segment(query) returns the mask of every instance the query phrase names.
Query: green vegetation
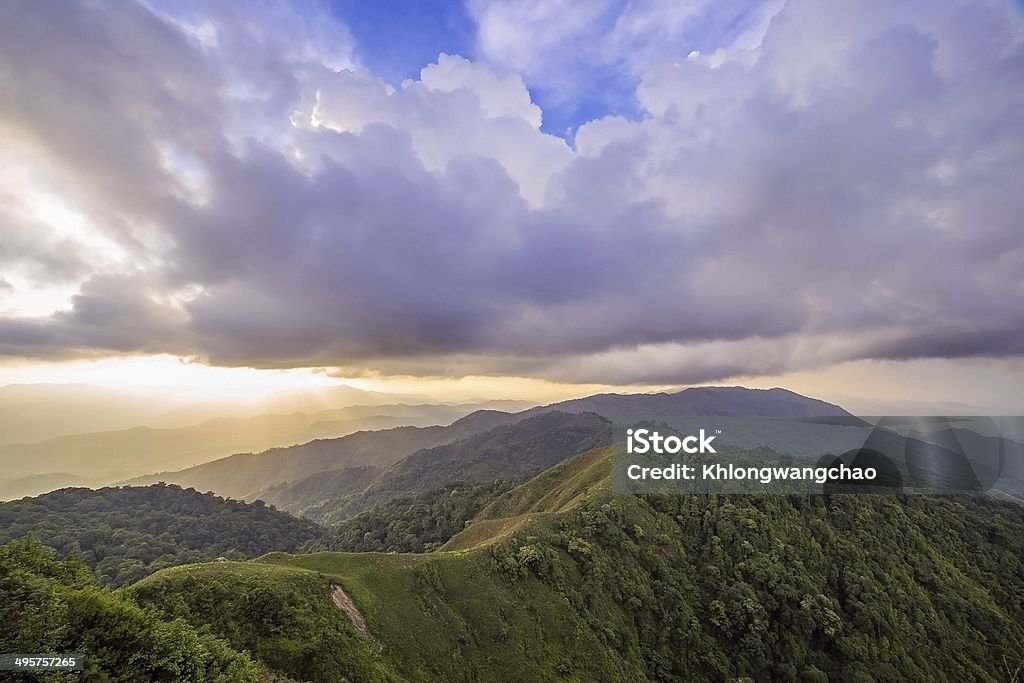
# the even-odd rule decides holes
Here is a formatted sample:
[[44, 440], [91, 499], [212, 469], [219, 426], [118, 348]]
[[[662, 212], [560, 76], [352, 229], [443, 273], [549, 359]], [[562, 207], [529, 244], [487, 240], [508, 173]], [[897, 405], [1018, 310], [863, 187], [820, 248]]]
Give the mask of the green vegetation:
[[319, 439], [294, 446], [270, 449], [256, 454], [240, 453], [175, 472], [167, 472], [132, 480], [130, 484], [148, 484], [164, 481], [237, 498], [258, 499], [266, 489], [274, 487], [277, 494], [287, 497], [287, 493], [279, 490], [282, 483], [295, 482], [333, 470], [352, 467], [389, 465], [418, 450], [454, 442], [517, 419], [512, 414], [493, 410], [478, 410], [446, 426], [404, 426], [374, 431], [361, 431], [339, 438]]
[[490, 483], [465, 484], [455, 483], [432, 491], [396, 498], [335, 526], [326, 539], [312, 543], [311, 549], [362, 552], [407, 552], [420, 553], [435, 550], [464, 529], [466, 523], [477, 515], [483, 507], [511, 488], [512, 484], [502, 481]]
[[[367, 465], [336, 469], [269, 490], [309, 515], [343, 521], [329, 533], [261, 504], [244, 504], [171, 486], [87, 492], [73, 489], [0, 507], [0, 529], [17, 536], [28, 528], [49, 533], [47, 541], [72, 559], [48, 558], [33, 541], [16, 542], [0, 552], [1, 596], [16, 609], [14, 644], [28, 651], [73, 651], [73, 645], [93, 656], [92, 665], [107, 671], [128, 656], [126, 647], [139, 650], [135, 679], [250, 680], [259, 667], [298, 681], [1005, 681], [1007, 667], [1024, 661], [1024, 507], [981, 498], [886, 495], [614, 495], [610, 492], [610, 423], [593, 413], [547, 413], [417, 452], [391, 466]], [[115, 593], [87, 577], [80, 556], [106, 583], [126, 581], [166, 564], [223, 555], [235, 560], [273, 550], [353, 550], [362, 552], [273, 553], [248, 561], [215, 561], [163, 569]], [[118, 634], [103, 614], [124, 614], [124, 646], [92, 631], [94, 624]], [[82, 618], [80, 607], [66, 607], [87, 596], [102, 614]], [[179, 632], [194, 654], [182, 654], [166, 639]]]
[[336, 496], [331, 507], [324, 508], [316, 520], [326, 524], [338, 523], [398, 497], [435, 490], [456, 482], [493, 482], [499, 480], [522, 481], [576, 454], [611, 441], [612, 423], [593, 413], [572, 414], [559, 412], [548, 412], [510, 425], [501, 426], [454, 443], [418, 451], [389, 467], [379, 477], [363, 490], [353, 494]]
[[316, 525], [266, 506], [260, 501], [250, 504], [221, 498], [172, 485], [97, 489], [63, 489], [34, 498], [0, 504], [0, 544], [30, 533], [61, 556], [76, 554], [95, 572], [101, 583], [117, 586], [133, 582], [159, 569], [186, 563], [212, 560], [220, 556], [239, 559], [255, 557], [274, 550], [296, 551], [305, 543], [319, 537], [323, 531]]
[[[274, 680], [278, 677], [264, 674], [248, 655], [236, 651], [204, 628], [194, 628], [181, 619], [162, 620], [127, 597], [99, 586], [84, 565], [77, 560], [59, 561], [51, 550], [30, 538], [0, 546], [0, 622], [0, 653], [79, 653], [85, 656], [86, 669], [80, 680], [135, 683], [139, 681], [248, 682]], [[67, 680], [67, 674], [8, 674], [4, 680]]]
[[[321, 553], [294, 556], [277, 552], [250, 563], [220, 563], [160, 572], [133, 589], [139, 599], [194, 624], [208, 624], [235, 647], [261, 653], [262, 636], [242, 632], [231, 612], [252, 586], [266, 585], [270, 602], [286, 616], [271, 638], [309, 645], [311, 624], [335, 634], [350, 666], [366, 680], [715, 680], [813, 680], [858, 681], [1003, 680], [1005, 663], [1024, 659], [1024, 509], [978, 498], [901, 497], [892, 495], [778, 496], [611, 496], [607, 488], [607, 448], [572, 458], [499, 497], [445, 547], [470, 549], [427, 554]], [[330, 585], [341, 586], [364, 617], [370, 639], [352, 636], [350, 617], [330, 600]], [[274, 668], [290, 676], [309, 676], [287, 660], [274, 659]], [[318, 671], [341, 673], [342, 661]]]
[[130, 593], [141, 602], [158, 608], [165, 618], [183, 618], [193, 623], [208, 624], [237, 648], [249, 651], [265, 665], [300, 680], [321, 681], [363, 681], [392, 679], [374, 643], [363, 637], [331, 598], [333, 582], [325, 575], [284, 566], [256, 563], [222, 562], [173, 568], [146, 579], [131, 588]]
[[318, 473], [295, 482], [286, 482], [259, 492], [258, 497], [266, 502], [295, 515], [321, 522], [332, 515], [340, 498], [357, 494], [381, 476], [383, 468], [375, 466], [353, 466]]
[[823, 679], [860, 681], [951, 680], [1001, 680], [1004, 660], [1019, 662], [1024, 654], [1024, 587], [1020, 577], [1024, 538], [1024, 515], [1019, 508], [975, 500], [861, 495], [806, 498], [667, 496], [591, 500], [532, 538], [522, 533], [493, 549], [495, 563], [511, 583], [534, 575], [556, 590], [603, 643], [627, 660], [645, 663], [645, 677], [651, 680], [750, 678], [780, 680]]
[[461, 550], [494, 543], [533, 521], [554, 514], [567, 511], [592, 496], [607, 494], [610, 486], [610, 448], [596, 448], [551, 467], [529, 481], [499, 497], [466, 525], [464, 530], [452, 538], [443, 546], [442, 550]]

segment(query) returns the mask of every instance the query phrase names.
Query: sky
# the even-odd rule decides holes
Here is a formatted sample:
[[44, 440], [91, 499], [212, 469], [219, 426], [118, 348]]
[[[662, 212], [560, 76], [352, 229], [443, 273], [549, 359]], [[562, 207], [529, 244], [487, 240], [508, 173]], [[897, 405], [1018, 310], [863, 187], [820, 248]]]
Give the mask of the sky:
[[1024, 413], [1024, 192], [1024, 16], [1019, 3], [997, 0], [819, 2], [815, 0], [396, 1], [116, 2], [13, 0], [0, 4], [0, 384], [29, 382], [292, 387], [330, 383], [449, 396], [544, 397], [606, 389], [645, 391], [703, 384], [781, 385], [823, 396], [968, 403], [990, 412]]

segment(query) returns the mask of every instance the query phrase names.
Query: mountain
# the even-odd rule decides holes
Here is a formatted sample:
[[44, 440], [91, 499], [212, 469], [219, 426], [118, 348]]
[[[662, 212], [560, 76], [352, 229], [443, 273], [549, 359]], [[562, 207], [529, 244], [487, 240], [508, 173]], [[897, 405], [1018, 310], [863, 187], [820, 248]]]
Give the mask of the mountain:
[[241, 559], [255, 557], [273, 550], [297, 550], [305, 543], [321, 536], [322, 530], [316, 525], [260, 504], [248, 504], [174, 486], [157, 485], [146, 487], [101, 488], [96, 490], [79, 488], [63, 489], [33, 498], [0, 504], [0, 544], [30, 534], [63, 557], [75, 553], [105, 584], [120, 585], [135, 581], [156, 570], [177, 564], [213, 560], [221, 555]]
[[[1001, 496], [1019, 502], [1024, 502], [1024, 443], [1016, 439], [980, 434], [969, 429], [957, 428], [950, 428], [916, 434], [919, 439], [943, 446], [954, 451], [975, 454], [975, 466], [979, 469], [986, 484], [991, 483], [989, 494], [997, 497]], [[1001, 466], [1001, 472], [986, 472], [982, 467], [986, 460], [993, 468]]]
[[38, 494], [59, 487], [40, 488], [47, 479], [36, 475], [47, 475], [67, 485], [106, 485], [153, 472], [185, 468], [240, 452], [258, 451], [323, 438], [333, 438], [364, 430], [385, 429], [400, 426], [423, 426], [450, 422], [478, 409], [473, 405], [396, 404], [381, 406], [356, 406], [310, 413], [268, 414], [245, 418], [214, 418], [198, 424], [175, 428], [134, 427], [129, 429], [69, 435], [31, 444], [11, 444], [0, 447], [0, 463], [4, 476], [0, 483], [0, 500]]
[[295, 515], [322, 522], [333, 513], [340, 501], [359, 493], [381, 476], [386, 468], [379, 466], [366, 465], [347, 467], [319, 472], [299, 480], [280, 483], [252, 494], [252, 498], [262, 500], [266, 503]]
[[[849, 416], [837, 406], [781, 389], [754, 390], [737, 387], [711, 387], [685, 390], [674, 394], [604, 394], [537, 407], [513, 414], [496, 411], [478, 411], [448, 428], [402, 429], [351, 435], [342, 439], [322, 440], [290, 448], [273, 449], [257, 455], [241, 454], [177, 472], [160, 474], [129, 480], [133, 484], [167, 481], [236, 497], [264, 497], [297, 514], [311, 514], [326, 520], [328, 501], [350, 494], [355, 485], [350, 473], [338, 472], [327, 477], [339, 487], [335, 493], [324, 478], [324, 472], [355, 466], [390, 465], [420, 449], [446, 444], [494, 426], [517, 422], [555, 411], [565, 413], [595, 413], [609, 419], [638, 416], [689, 415], [750, 415], [807, 417]], [[472, 476], [461, 477], [450, 471], [445, 476], [434, 480], [434, 486], [461, 479], [476, 481]], [[412, 492], [392, 488], [396, 495]], [[464, 467], [458, 463], [448, 469], [453, 470]], [[357, 511], [369, 509], [363, 504]]]
[[[675, 394], [598, 395], [529, 409], [506, 419], [513, 424], [502, 427], [492, 439], [495, 444], [506, 444], [500, 456], [485, 451], [490, 448], [482, 435], [463, 444], [449, 445], [427, 452], [413, 454], [378, 473], [377, 480], [365, 486], [367, 472], [344, 470], [321, 472], [253, 494], [295, 514], [306, 516], [322, 523], [337, 523], [396, 497], [408, 496], [459, 482], [467, 483], [489, 481], [504, 478], [516, 480], [584, 449], [582, 443], [573, 443], [574, 450], [554, 447], [545, 458], [534, 460], [508, 445], [519, 441], [530, 427], [524, 427], [528, 422], [554, 434], [565, 429], [566, 414], [590, 414], [589, 421], [645, 415], [770, 415], [828, 417], [851, 417], [839, 407], [784, 390], [752, 390], [740, 388], [704, 388], [686, 390]], [[792, 429], [814, 430], [814, 425], [796, 426]], [[545, 422], [543, 415], [562, 415]], [[610, 424], [602, 427], [610, 436]], [[818, 430], [829, 430], [827, 424]]]
[[125, 391], [80, 384], [16, 384], [0, 387], [0, 444], [34, 442], [70, 434], [123, 429], [151, 422], [170, 409], [180, 407], [183, 402], [179, 399], [175, 400], [157, 392], [138, 390]]
[[86, 567], [74, 559], [62, 561], [55, 558], [52, 550], [31, 539], [0, 545], [0, 619], [5, 627], [0, 630], [0, 651], [9, 652], [82, 653], [85, 672], [79, 675], [63, 673], [10, 673], [5, 678], [16, 681], [54, 680], [145, 681], [219, 681], [223, 683], [267, 683], [285, 680], [253, 661], [249, 654], [233, 650], [226, 641], [211, 635], [206, 628], [195, 628], [180, 619], [162, 620], [150, 610], [144, 609], [122, 592], [99, 586]]
[[[441, 550], [463, 550], [495, 543], [512, 533], [544, 517], [567, 512], [587, 500], [609, 496], [611, 481], [611, 456], [609, 447], [597, 447], [566, 460], [546, 470], [530, 480], [496, 496], [477, 514], [463, 524], [463, 528], [442, 546]], [[336, 531], [324, 540], [336, 537]]]
[[[193, 396], [169, 390], [140, 387], [113, 388], [86, 384], [44, 384], [13, 384], [0, 387], [0, 444], [32, 443], [61, 436], [102, 431], [115, 431], [140, 426], [159, 428], [175, 428], [196, 424], [214, 417], [245, 418], [268, 414], [308, 413], [354, 406], [378, 406], [399, 404], [418, 404], [429, 402], [421, 397], [371, 392], [347, 386], [319, 387], [290, 390], [271, 395], [217, 396], [197, 401]], [[511, 408], [507, 404], [487, 407]], [[470, 407], [461, 414], [472, 412]]]
[[[209, 563], [163, 570], [131, 587], [127, 594], [163, 616], [206, 626], [275, 671], [306, 680], [639, 680], [1005, 680], [1006, 661], [1014, 668], [1024, 652], [1024, 508], [979, 498], [875, 495], [797, 496], [611, 495], [608, 490], [609, 448], [597, 448], [563, 461], [494, 499], [443, 551], [424, 554], [339, 553], [271, 554], [252, 562]], [[254, 619], [246, 606], [259, 600], [261, 619]]]
[[486, 506], [512, 487], [511, 481], [499, 481], [473, 483], [453, 482], [437, 489], [403, 495], [378, 504], [368, 510], [331, 527], [328, 537], [309, 546], [310, 550], [331, 550], [361, 552], [405, 552], [420, 553], [435, 550], [464, 530], [468, 522], [477, 517]]
[[697, 387], [674, 393], [640, 394], [599, 394], [526, 410], [520, 415], [527, 416], [551, 410], [567, 412], [593, 412], [612, 420], [642, 417], [681, 416], [821, 417], [850, 416], [848, 412], [838, 406], [817, 399], [809, 398], [785, 389], [777, 388], [764, 390], [739, 387]]
[[508, 480], [472, 483], [455, 482], [440, 488], [396, 497], [333, 526], [323, 539], [312, 544], [311, 549], [362, 552], [426, 552], [440, 547], [445, 550], [468, 549], [480, 543], [491, 543], [542, 514], [567, 510], [595, 491], [608, 488], [610, 481], [609, 449], [603, 445], [557, 463], [523, 485], [515, 486]]
[[257, 493], [285, 482], [297, 481], [312, 475], [344, 467], [388, 465], [420, 449], [452, 442], [514, 419], [513, 414], [492, 410], [477, 411], [446, 426], [415, 427], [407, 426], [375, 431], [364, 431], [333, 439], [320, 439], [296, 446], [269, 449], [260, 453], [241, 453], [175, 472], [164, 472], [128, 480], [128, 484], [144, 484], [164, 481], [236, 498], [254, 498]]
[[[547, 410], [517, 414], [479, 412], [447, 427], [389, 429], [281, 450], [256, 465], [266, 479], [345, 462], [268, 490], [293, 505], [316, 503], [339, 519], [360, 512], [328, 532], [318, 530], [302, 547], [357, 548], [388, 552], [272, 552], [244, 562], [239, 550], [225, 552], [227, 559], [164, 568], [109, 596], [154, 620], [152, 628], [202, 634], [204, 651], [247, 654], [249, 666], [295, 680], [423, 681], [612, 680], [1003, 680], [1024, 653], [1024, 507], [982, 497], [869, 494], [810, 496], [760, 495], [612, 495], [610, 420], [590, 412]], [[807, 435], [824, 436], [885, 450], [897, 433], [782, 396], [791, 412], [809, 409], [814, 419], [784, 421], [795, 449]], [[953, 441], [1006, 450], [1014, 445], [987, 441], [985, 435], [919, 431], [899, 446], [912, 456], [953, 454]], [[122, 663], [126, 648], [140, 648], [136, 661], [159, 662], [160, 638], [97, 646], [96, 667]], [[148, 518], [140, 503], [109, 509], [85, 499], [72, 509], [96, 513], [101, 528]], [[227, 526], [204, 540], [252, 539], [252, 555], [291, 537]], [[727, 393], [732, 406], [779, 405], [778, 393]], [[118, 579], [99, 567], [107, 551], [137, 546], [128, 536], [121, 542], [90, 547], [105, 582]], [[451, 441], [411, 450], [385, 463], [388, 443], [400, 448], [442, 437]], [[12, 613], [20, 643], [33, 644], [34, 626]], [[248, 460], [240, 459], [231, 485], [251, 485]], [[270, 508], [207, 497], [245, 513]], [[93, 621], [69, 620], [70, 626], [100, 637]], [[741, 448], [757, 435], [735, 431], [731, 448]], [[726, 401], [714, 391], [702, 404], [722, 411]], [[0, 548], [0, 559], [24, 553], [17, 544]], [[185, 519], [170, 526], [185, 540]], [[15, 604], [38, 598], [22, 590]], [[193, 523], [211, 515], [189, 513]], [[15, 577], [27, 575], [16, 561]]]
[[35, 496], [62, 488], [101, 486], [109, 482], [104, 478], [96, 479], [85, 476], [71, 474], [64, 472], [54, 472], [56, 473], [36, 474], [0, 479], [0, 501], [13, 500], [25, 497]]
[[219, 418], [196, 425], [173, 429], [139, 428], [65, 436], [33, 444], [13, 444], [0, 447], [0, 466], [8, 474], [26, 476], [44, 470], [113, 481], [151, 472], [157, 469], [190, 466], [246, 449], [258, 449], [310, 439], [325, 431], [334, 437], [362, 429], [382, 429], [418, 421], [408, 417], [377, 416], [350, 420], [335, 420], [327, 423], [312, 421], [302, 414], [241, 419]]
[[[306, 514], [322, 524], [336, 523], [398, 497], [437, 489], [456, 482], [490, 482], [498, 480], [521, 480], [570, 456], [598, 445], [610, 443], [612, 436], [612, 423], [593, 413], [572, 414], [554, 411], [541, 414], [489, 430], [450, 444], [419, 450], [384, 469], [364, 489], [321, 490], [319, 498], [303, 498], [299, 508], [283, 507], [290, 511]], [[288, 488], [293, 491], [298, 488], [308, 489], [311, 482], [305, 479]], [[321, 480], [319, 473], [308, 479]]]

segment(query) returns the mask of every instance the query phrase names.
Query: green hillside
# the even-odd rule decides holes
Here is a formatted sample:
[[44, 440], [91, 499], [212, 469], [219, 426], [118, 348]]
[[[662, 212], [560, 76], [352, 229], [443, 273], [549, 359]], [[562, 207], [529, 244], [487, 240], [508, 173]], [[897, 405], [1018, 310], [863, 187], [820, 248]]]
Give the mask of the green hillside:
[[[234, 650], [224, 641], [210, 634], [207, 628], [196, 628], [179, 619], [162, 619], [124, 595], [99, 586], [84, 565], [76, 561], [59, 561], [51, 551], [32, 539], [0, 545], [0, 622], [0, 653], [75, 653], [85, 655], [85, 669], [80, 680], [134, 683], [141, 681], [177, 681], [231, 683], [284, 680], [266, 671], [248, 655]], [[28, 681], [63, 681], [78, 678], [72, 674], [6, 673], [3, 680]]]
[[172, 485], [154, 485], [147, 487], [113, 487], [94, 490], [81, 488], [63, 489], [30, 499], [0, 503], [0, 544], [30, 534], [62, 556], [76, 553], [104, 584], [121, 585], [133, 582], [157, 570], [174, 565], [212, 560], [220, 556], [238, 559], [252, 558], [274, 550], [296, 551], [307, 542], [320, 537], [322, 529], [313, 523], [270, 508], [259, 502], [252, 504], [229, 500]]
[[331, 681], [346, 680], [390, 680], [390, 669], [373, 642], [363, 637], [342, 609], [331, 599], [335, 580], [327, 574], [301, 568], [262, 562], [223, 562], [172, 568], [148, 578], [132, 587], [130, 595], [145, 605], [156, 606], [165, 619], [183, 618], [193, 624], [208, 624], [237, 648], [247, 651], [271, 668], [299, 680]]
[[166, 482], [213, 492], [219, 495], [254, 500], [271, 487], [281, 495], [289, 496], [280, 485], [287, 482], [295, 482], [327, 471], [349, 467], [378, 466], [391, 464], [418, 450], [454, 442], [507, 423], [516, 419], [511, 413], [480, 409], [446, 426], [404, 426], [374, 431], [361, 431], [339, 438], [314, 440], [300, 445], [271, 449], [258, 453], [240, 453], [175, 472], [164, 472], [134, 479], [126, 483], [137, 485]]
[[326, 524], [338, 523], [399, 497], [436, 490], [456, 482], [492, 482], [498, 480], [521, 481], [577, 453], [612, 441], [612, 423], [593, 413], [572, 414], [555, 411], [545, 413], [511, 424], [497, 427], [450, 444], [420, 450], [384, 469], [379, 476], [361, 491], [349, 493], [347, 484], [339, 491], [324, 490], [314, 483], [322, 502], [306, 500], [287, 510], [317, 510], [314, 520]]
[[[853, 495], [824, 497], [686, 496], [613, 497], [607, 490], [607, 455], [598, 449], [559, 464], [495, 500], [443, 551], [429, 554], [323, 553], [296, 556], [277, 552], [250, 563], [216, 563], [161, 571], [133, 587], [131, 594], [165, 614], [201, 624], [285, 674], [316, 680], [572, 680], [809, 680], [862, 681], [1005, 680], [1005, 663], [1024, 659], [1024, 509], [981, 499]], [[281, 618], [262, 630], [246, 623], [241, 605], [255, 602]], [[321, 637], [345, 657], [309, 661]]]
[[397, 497], [334, 526], [326, 537], [312, 547], [317, 550], [328, 550], [362, 552], [427, 552], [437, 549], [463, 530], [486, 506], [512, 487], [512, 483], [505, 481], [471, 483], [455, 482], [438, 489]]
[[295, 515], [314, 520], [325, 520], [332, 514], [341, 499], [357, 494], [378, 479], [384, 471], [383, 467], [368, 465], [339, 468], [318, 473], [294, 482], [285, 482], [265, 489], [253, 495], [258, 499]]
[[529, 481], [512, 489], [489, 504], [474, 518], [468, 521], [463, 531], [453, 537], [443, 546], [441, 550], [461, 550], [496, 542], [535, 519], [564, 512], [597, 495], [607, 494], [610, 486], [610, 447], [599, 447], [555, 465]]

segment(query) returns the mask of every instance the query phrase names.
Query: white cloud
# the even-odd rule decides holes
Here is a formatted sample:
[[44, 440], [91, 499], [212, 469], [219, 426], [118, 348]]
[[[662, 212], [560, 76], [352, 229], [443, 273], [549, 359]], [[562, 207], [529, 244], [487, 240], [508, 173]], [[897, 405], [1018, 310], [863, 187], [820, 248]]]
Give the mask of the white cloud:
[[539, 132], [541, 110], [532, 102], [523, 81], [514, 74], [497, 72], [489, 66], [473, 63], [461, 57], [441, 54], [437, 63], [425, 66], [419, 80], [406, 80], [396, 91], [366, 72], [345, 71], [325, 76], [318, 85], [315, 108], [309, 119], [313, 124], [344, 132], [357, 132], [374, 123], [392, 126], [409, 134], [417, 156], [429, 170], [440, 171], [454, 159], [468, 155], [496, 160], [518, 185], [524, 198], [536, 207], [543, 204], [549, 179], [571, 160], [570, 148], [562, 139]]
[[[604, 15], [602, 5], [556, 5], [566, 12], [545, 24], [551, 5], [474, 5], [485, 20], [481, 40], [492, 41], [491, 64], [446, 55], [394, 89], [351, 61], [322, 53], [306, 20], [228, 32], [232, 6], [173, 20], [124, 4], [70, 5], [55, 16], [31, 2], [0, 9], [0, 73], [25, 73], [31, 89], [0, 80], [1, 127], [58, 170], [41, 183], [82, 214], [84, 224], [128, 254], [120, 263], [47, 263], [41, 250], [22, 244], [12, 260], [76, 276], [81, 292], [67, 311], [44, 319], [0, 317], [0, 350], [14, 356], [135, 351], [194, 354], [225, 365], [325, 365], [406, 374], [512, 373], [573, 381], [698, 382], [858, 359], [1016, 357], [1024, 353], [1024, 198], [1016, 180], [1024, 166], [1024, 34], [1019, 17], [988, 1], [820, 4], [793, 0], [768, 22], [773, 9], [749, 8], [748, 22], [724, 32], [725, 53], [705, 52], [687, 60], [695, 27], [728, 25], [717, 4], [625, 5], [625, 12]], [[641, 78], [636, 96], [646, 114], [639, 121], [612, 117], [582, 125], [575, 150], [539, 129], [542, 114], [522, 80], [549, 68], [552, 56], [579, 48], [609, 61], [652, 35], [658, 47], [625, 65]], [[534, 31], [540, 50], [524, 51], [521, 42]]]
[[540, 128], [542, 115], [540, 108], [530, 100], [530, 96], [520, 76], [510, 72], [499, 74], [486, 65], [474, 63], [458, 56], [441, 54], [437, 63], [429, 65], [422, 70], [420, 81], [422, 85], [431, 90], [449, 93], [465, 89], [473, 93], [478, 100], [481, 112], [487, 119], [508, 116], [520, 117], [535, 128]]

